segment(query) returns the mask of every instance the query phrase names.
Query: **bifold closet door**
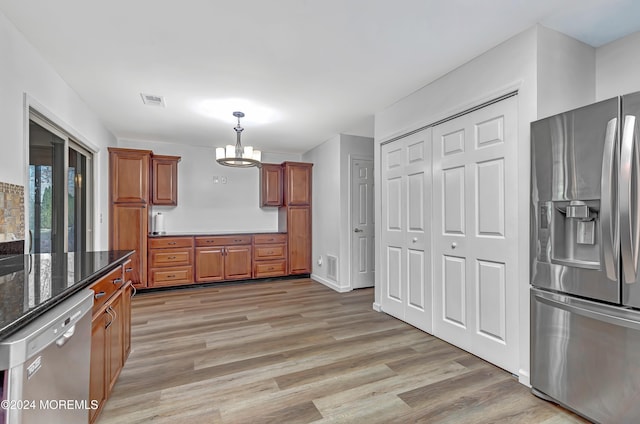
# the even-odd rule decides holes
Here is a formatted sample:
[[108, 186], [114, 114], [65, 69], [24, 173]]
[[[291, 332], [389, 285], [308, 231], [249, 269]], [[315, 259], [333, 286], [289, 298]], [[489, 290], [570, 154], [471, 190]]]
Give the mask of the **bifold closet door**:
[[433, 127], [433, 174], [434, 206], [433, 210], [434, 266], [434, 335], [447, 341], [514, 373], [518, 372], [518, 293], [516, 244], [517, 218], [517, 97], [514, 96]]
[[425, 130], [381, 146], [381, 153], [382, 212], [381, 237], [381, 260], [380, 279], [382, 287], [381, 307], [383, 311], [428, 332], [432, 332], [431, 283], [430, 211], [431, 207], [431, 130]]

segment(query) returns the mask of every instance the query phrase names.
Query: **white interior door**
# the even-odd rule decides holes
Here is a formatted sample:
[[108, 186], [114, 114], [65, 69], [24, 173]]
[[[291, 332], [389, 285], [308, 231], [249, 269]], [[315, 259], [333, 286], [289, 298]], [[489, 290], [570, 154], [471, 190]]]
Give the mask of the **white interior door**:
[[351, 288], [373, 287], [375, 278], [374, 247], [374, 233], [373, 186], [374, 182], [373, 167], [373, 160], [359, 159], [352, 158], [351, 163], [351, 227], [352, 231], [351, 242]]
[[433, 128], [433, 162], [434, 206], [433, 210], [434, 260], [434, 335], [473, 353], [513, 373], [517, 373], [518, 363], [518, 293], [516, 243], [517, 219], [516, 203], [517, 189], [517, 97], [512, 97], [437, 126]]
[[380, 279], [382, 287], [381, 307], [383, 311], [428, 332], [432, 332], [431, 303], [431, 241], [430, 237], [431, 205], [431, 129], [408, 136], [382, 146], [381, 153], [381, 180], [382, 184], [381, 215], [381, 260]]

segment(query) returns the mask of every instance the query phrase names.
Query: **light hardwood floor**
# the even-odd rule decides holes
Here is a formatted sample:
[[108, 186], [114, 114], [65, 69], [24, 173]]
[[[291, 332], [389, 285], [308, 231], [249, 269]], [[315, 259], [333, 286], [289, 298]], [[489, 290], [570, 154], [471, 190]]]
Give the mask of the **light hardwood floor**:
[[535, 397], [510, 374], [388, 315], [372, 311], [373, 288], [339, 294], [309, 279], [298, 279], [139, 294], [133, 301], [132, 353], [99, 420], [98, 424], [155, 422], [162, 423], [442, 423], [581, 423], [585, 421], [565, 410]]

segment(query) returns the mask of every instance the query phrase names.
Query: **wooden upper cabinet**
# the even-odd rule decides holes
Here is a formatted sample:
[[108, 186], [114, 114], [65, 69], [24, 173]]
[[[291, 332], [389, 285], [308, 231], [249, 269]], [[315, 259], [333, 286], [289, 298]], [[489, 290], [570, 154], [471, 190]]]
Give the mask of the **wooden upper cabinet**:
[[283, 205], [283, 169], [281, 165], [277, 164], [271, 164], [263, 163], [260, 172], [260, 207], [278, 207]]
[[284, 196], [284, 205], [287, 206], [293, 205], [298, 206], [305, 206], [311, 204], [312, 169], [313, 164], [309, 163], [293, 162], [283, 162]]
[[155, 205], [168, 205], [173, 206], [177, 205], [177, 166], [181, 158], [178, 156], [167, 156], [153, 155], [151, 158], [151, 175], [152, 179], [151, 188], [151, 203]]
[[149, 199], [149, 170], [150, 160], [152, 152], [148, 150], [137, 150], [131, 149], [109, 148], [110, 158], [110, 192], [111, 202], [116, 203], [147, 203]]

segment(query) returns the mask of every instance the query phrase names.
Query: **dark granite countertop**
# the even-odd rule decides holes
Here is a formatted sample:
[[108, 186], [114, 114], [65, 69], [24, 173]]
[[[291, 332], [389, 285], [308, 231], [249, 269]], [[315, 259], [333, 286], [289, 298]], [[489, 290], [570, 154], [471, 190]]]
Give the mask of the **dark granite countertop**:
[[215, 236], [222, 235], [220, 236], [233, 235], [241, 235], [264, 234], [286, 234], [286, 232], [274, 231], [224, 231], [202, 232], [166, 232], [161, 234], [151, 233], [148, 234], [149, 237], [179, 237], [202, 236]]
[[0, 256], [0, 340], [18, 330], [70, 296], [86, 287], [129, 257], [134, 251], [100, 251], [81, 253], [16, 255], [10, 256]]

